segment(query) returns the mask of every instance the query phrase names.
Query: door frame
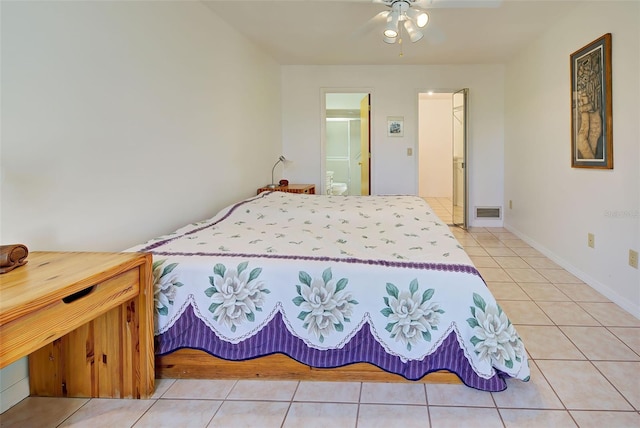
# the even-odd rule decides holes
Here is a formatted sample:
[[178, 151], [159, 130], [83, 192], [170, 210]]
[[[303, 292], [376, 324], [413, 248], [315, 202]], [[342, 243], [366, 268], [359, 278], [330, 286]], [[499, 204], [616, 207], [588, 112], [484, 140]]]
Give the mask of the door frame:
[[320, 170], [321, 174], [320, 181], [320, 194], [326, 194], [326, 138], [326, 94], [335, 93], [356, 93], [369, 94], [370, 118], [370, 131], [369, 135], [370, 163], [369, 172], [370, 194], [374, 194], [373, 189], [375, 189], [374, 162], [373, 163], [374, 156], [375, 136], [374, 127], [372, 126], [374, 114], [374, 110], [373, 101], [375, 97], [373, 88], [367, 87], [350, 87], [346, 88], [342, 87], [338, 88], [332, 87], [324, 87], [320, 89], [320, 124], [321, 128], [320, 149]]
[[[464, 224], [458, 226], [467, 230], [469, 215], [469, 206], [468, 202], [470, 193], [468, 177], [468, 166], [470, 162], [469, 157], [469, 140], [468, 136], [469, 118], [468, 114], [469, 110], [468, 102], [469, 92], [468, 88], [464, 87], [462, 88], [452, 89], [444, 88], [430, 89], [421, 88], [417, 89], [415, 97], [416, 101], [416, 117], [419, 118], [420, 104], [420, 94], [436, 93], [440, 94], [444, 93], [449, 94], [453, 97], [453, 94], [463, 91], [465, 92], [465, 126], [464, 130], [465, 138], [465, 144], [464, 148], [465, 154], [464, 182], [465, 186], [464, 199]], [[420, 138], [419, 127], [420, 123], [416, 123], [416, 134], [418, 137], [418, 141], [416, 145], [416, 154], [415, 158], [416, 178], [415, 186], [417, 195], [420, 182], [420, 157], [419, 153], [420, 149], [419, 138]], [[451, 226], [454, 222], [453, 213], [453, 199], [452, 201], [452, 211]], [[453, 153], [451, 153], [451, 162], [453, 162]], [[454, 197], [452, 186], [452, 198]], [[453, 129], [451, 131], [453, 137]]]

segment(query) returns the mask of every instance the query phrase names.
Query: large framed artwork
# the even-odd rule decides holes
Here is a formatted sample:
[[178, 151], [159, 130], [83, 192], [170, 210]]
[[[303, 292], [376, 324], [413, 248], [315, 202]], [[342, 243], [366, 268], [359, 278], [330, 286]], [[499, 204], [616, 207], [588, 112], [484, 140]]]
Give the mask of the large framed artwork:
[[612, 93], [611, 48], [611, 34], [607, 33], [570, 55], [571, 81], [571, 134], [571, 159], [572, 167], [579, 168], [590, 168], [613, 169]]

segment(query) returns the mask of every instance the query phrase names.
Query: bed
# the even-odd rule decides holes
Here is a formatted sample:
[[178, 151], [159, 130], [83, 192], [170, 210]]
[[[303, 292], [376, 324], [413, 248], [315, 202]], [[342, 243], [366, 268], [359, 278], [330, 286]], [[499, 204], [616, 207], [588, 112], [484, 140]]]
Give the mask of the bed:
[[156, 364], [158, 377], [265, 377], [339, 380], [432, 380], [446, 382], [458, 379], [468, 386], [485, 391], [505, 390], [507, 377], [529, 380], [528, 359], [521, 338], [490, 292], [476, 268], [445, 223], [438, 218], [423, 199], [412, 196], [332, 196], [266, 192], [222, 209], [216, 216], [126, 250], [152, 252], [154, 261]]

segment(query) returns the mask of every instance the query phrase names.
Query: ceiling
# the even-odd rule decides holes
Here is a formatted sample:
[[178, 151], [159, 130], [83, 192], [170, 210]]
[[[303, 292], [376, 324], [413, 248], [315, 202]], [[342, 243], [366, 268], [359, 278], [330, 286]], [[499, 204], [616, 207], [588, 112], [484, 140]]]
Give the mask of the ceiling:
[[284, 65], [423, 65], [446, 64], [489, 64], [504, 63], [548, 28], [558, 19], [588, 0], [421, 0], [432, 4], [428, 9], [431, 20], [424, 30], [425, 38], [413, 44], [407, 38], [402, 45], [402, 57], [400, 44], [385, 44], [382, 39], [384, 20], [372, 19], [379, 13], [389, 9], [385, 5], [368, 0], [200, 0], [209, 8], [230, 25], [271, 55], [275, 60]]

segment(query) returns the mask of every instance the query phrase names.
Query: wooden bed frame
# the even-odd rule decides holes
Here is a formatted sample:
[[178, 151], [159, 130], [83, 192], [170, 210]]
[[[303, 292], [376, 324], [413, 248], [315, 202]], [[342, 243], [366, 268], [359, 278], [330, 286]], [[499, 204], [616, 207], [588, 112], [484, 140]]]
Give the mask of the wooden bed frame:
[[401, 376], [387, 372], [373, 365], [366, 363], [358, 363], [332, 369], [314, 368], [298, 362], [282, 354], [276, 354], [245, 361], [229, 361], [214, 357], [204, 351], [189, 349], [182, 349], [163, 356], [155, 356], [156, 378], [193, 379], [248, 379], [335, 381], [381, 382], [408, 382], [462, 384], [458, 376], [453, 373], [444, 370], [431, 373], [416, 381], [410, 381]]

